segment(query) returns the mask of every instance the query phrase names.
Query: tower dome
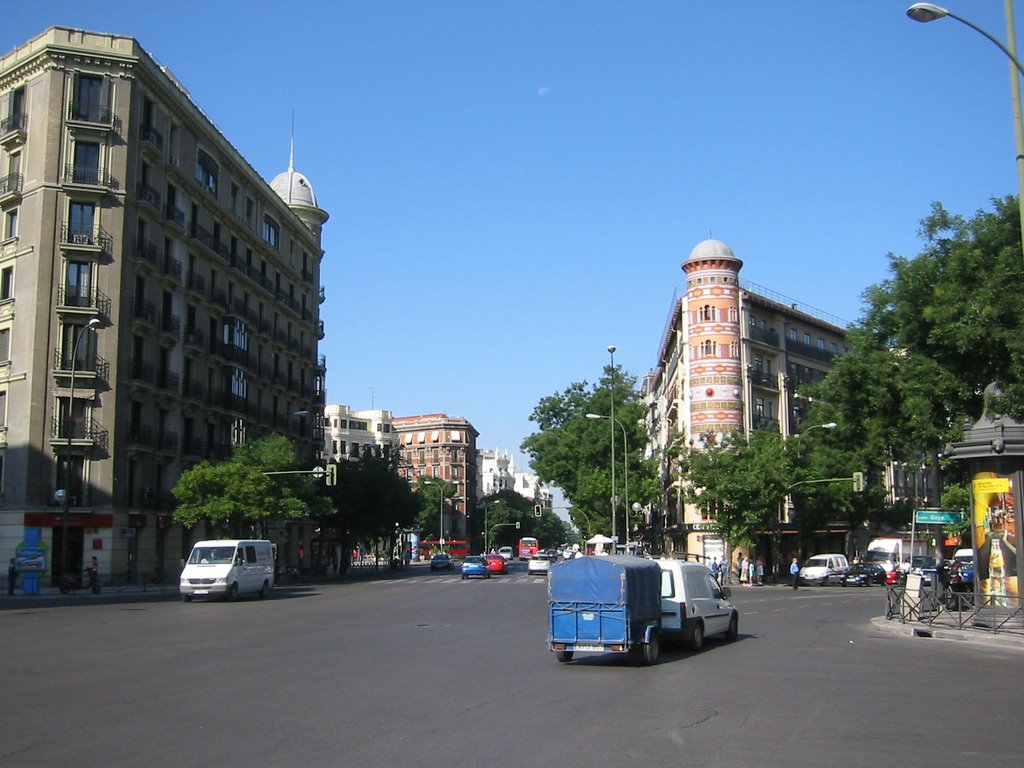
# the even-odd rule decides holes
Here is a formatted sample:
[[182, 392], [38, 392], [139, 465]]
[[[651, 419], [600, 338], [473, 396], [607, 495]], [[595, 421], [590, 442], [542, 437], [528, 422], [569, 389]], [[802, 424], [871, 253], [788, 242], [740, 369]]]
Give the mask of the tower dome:
[[711, 258], [736, 258], [731, 248], [725, 242], [715, 239], [706, 239], [695, 246], [691, 251], [687, 260], [693, 260]]
[[288, 170], [276, 176], [270, 185], [274, 192], [289, 206], [298, 206], [316, 208], [317, 206], [314, 190], [306, 177], [294, 169], [294, 146], [292, 146]]

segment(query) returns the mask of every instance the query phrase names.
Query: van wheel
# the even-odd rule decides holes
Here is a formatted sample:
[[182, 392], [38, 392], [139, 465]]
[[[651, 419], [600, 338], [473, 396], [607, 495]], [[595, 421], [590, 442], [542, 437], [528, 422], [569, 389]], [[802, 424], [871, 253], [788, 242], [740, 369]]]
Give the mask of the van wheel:
[[692, 650], [696, 651], [701, 649], [703, 645], [704, 635], [704, 627], [702, 622], [697, 622], [692, 631], [690, 642]]
[[738, 617], [736, 613], [732, 613], [726, 635], [727, 640], [736, 640], [738, 637]]
[[660, 644], [658, 632], [654, 632], [651, 636], [650, 642], [643, 646], [643, 654], [644, 662], [648, 665], [653, 665], [657, 663], [660, 653]]
[[265, 580], [262, 585], [259, 592], [259, 599], [266, 599], [269, 593], [269, 586], [268, 581]]
[[556, 658], [559, 662], [563, 663], [567, 663], [572, 661], [573, 655], [573, 651], [568, 651], [560, 650], [555, 652]]
[[226, 597], [228, 601], [233, 602], [237, 601], [238, 597], [238, 587], [237, 583], [233, 583], [229, 588], [227, 592]]
[[189, 594], [183, 594], [182, 597], [183, 602], [188, 603], [192, 602], [193, 598], [193, 595]]

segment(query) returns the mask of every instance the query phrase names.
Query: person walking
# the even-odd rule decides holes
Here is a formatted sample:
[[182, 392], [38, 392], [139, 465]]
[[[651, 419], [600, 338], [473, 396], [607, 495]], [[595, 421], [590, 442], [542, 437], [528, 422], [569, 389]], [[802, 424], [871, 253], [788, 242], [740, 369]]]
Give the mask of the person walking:
[[7, 592], [9, 596], [13, 596], [14, 594], [17, 577], [17, 571], [15, 559], [11, 558], [9, 562], [8, 575]]
[[710, 567], [710, 571], [712, 575], [716, 582], [720, 581], [720, 567], [716, 556], [713, 561]]
[[792, 588], [797, 591], [799, 584], [799, 579], [800, 567], [797, 558], [793, 557], [791, 563], [790, 568], [790, 572], [792, 579]]
[[756, 580], [758, 585], [763, 585], [764, 581], [764, 561], [762, 557], [758, 557], [756, 563]]

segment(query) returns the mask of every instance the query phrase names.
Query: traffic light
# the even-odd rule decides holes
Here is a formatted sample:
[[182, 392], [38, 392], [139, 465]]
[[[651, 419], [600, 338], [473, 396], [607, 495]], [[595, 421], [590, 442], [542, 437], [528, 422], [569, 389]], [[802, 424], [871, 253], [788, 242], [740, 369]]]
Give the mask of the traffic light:
[[860, 492], [864, 491], [865, 487], [864, 472], [853, 472], [852, 478], [853, 484], [853, 490], [856, 492]]
[[516, 522], [515, 524], [515, 528], [518, 530], [521, 526], [520, 522]]
[[534, 504], [534, 516], [538, 518], [542, 517], [542, 511], [543, 513], [542, 505], [538, 504]]
[[325, 482], [326, 486], [335, 486], [337, 482], [337, 463], [329, 462], [326, 467], [326, 477]]

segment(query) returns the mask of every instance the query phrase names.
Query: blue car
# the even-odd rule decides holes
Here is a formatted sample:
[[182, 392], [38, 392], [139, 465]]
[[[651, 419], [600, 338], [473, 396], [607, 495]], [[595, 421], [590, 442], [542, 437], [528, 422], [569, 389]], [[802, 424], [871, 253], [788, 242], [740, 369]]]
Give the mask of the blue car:
[[467, 579], [471, 576], [477, 576], [490, 579], [490, 571], [487, 562], [483, 556], [467, 556], [463, 561], [461, 568], [462, 579]]

